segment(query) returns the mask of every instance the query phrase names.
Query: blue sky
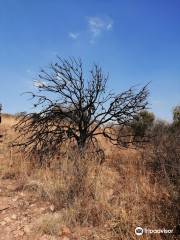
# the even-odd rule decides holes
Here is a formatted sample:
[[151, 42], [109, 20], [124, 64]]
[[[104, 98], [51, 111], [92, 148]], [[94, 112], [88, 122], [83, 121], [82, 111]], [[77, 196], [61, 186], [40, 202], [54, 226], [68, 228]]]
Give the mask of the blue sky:
[[93, 0], [89, 1], [83, 0], [32, 0], [28, 1], [22, 0], [0, 0], [0, 102], [3, 104], [5, 112], [13, 113], [23, 111], [30, 110], [31, 102], [27, 101], [27, 96], [21, 96], [21, 92], [32, 90], [33, 81], [42, 67], [46, 68], [50, 63], [55, 61], [57, 55], [64, 57], [74, 56], [75, 57], [81, 57], [87, 70], [95, 62], [101, 65], [104, 71], [109, 73], [109, 87], [115, 90], [117, 93], [124, 90], [133, 85], [138, 84], [142, 86], [151, 80], [150, 89], [150, 95], [149, 99], [151, 111], [155, 112], [158, 118], [171, 120], [171, 114], [173, 106], [180, 104], [180, 0]]

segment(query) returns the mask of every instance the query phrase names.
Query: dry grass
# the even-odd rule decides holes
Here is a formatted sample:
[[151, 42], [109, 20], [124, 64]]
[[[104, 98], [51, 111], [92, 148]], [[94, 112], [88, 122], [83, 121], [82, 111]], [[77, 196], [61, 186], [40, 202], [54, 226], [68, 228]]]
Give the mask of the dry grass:
[[56, 213], [55, 214], [51, 213], [49, 213], [44, 215], [36, 221], [36, 222], [32, 227], [32, 228], [34, 232], [39, 234], [58, 235], [60, 234], [60, 230], [63, 223], [63, 221], [61, 221], [61, 215]]
[[[47, 214], [38, 219], [33, 228], [36, 233], [54, 235], [58, 235], [60, 230], [61, 226], [65, 225], [73, 229], [84, 228], [92, 229], [82, 234], [82, 239], [103, 240], [138, 239], [134, 233], [135, 227], [140, 226], [155, 229], [163, 228], [172, 229], [177, 223], [177, 206], [178, 190], [176, 186], [167, 179], [161, 177], [159, 171], [153, 170], [147, 163], [151, 157], [152, 162], [153, 161], [150, 149], [147, 148], [143, 154], [134, 150], [120, 150], [114, 147], [112, 149], [108, 142], [101, 142], [102, 146], [106, 149], [106, 161], [100, 166], [98, 158], [92, 154], [88, 154], [82, 159], [76, 151], [66, 151], [66, 154], [53, 160], [50, 167], [36, 168], [29, 162], [24, 160], [23, 155], [12, 152], [6, 144], [13, 134], [11, 128], [12, 120], [3, 126], [9, 138], [5, 140], [3, 151], [6, 153], [7, 159], [6, 167], [4, 167], [4, 177], [8, 172], [21, 179], [25, 190], [32, 191], [40, 197], [51, 202], [54, 206], [56, 211], [54, 214]], [[157, 240], [170, 239], [176, 239], [175, 236], [155, 234], [146, 236], [142, 239], [153, 239]]]

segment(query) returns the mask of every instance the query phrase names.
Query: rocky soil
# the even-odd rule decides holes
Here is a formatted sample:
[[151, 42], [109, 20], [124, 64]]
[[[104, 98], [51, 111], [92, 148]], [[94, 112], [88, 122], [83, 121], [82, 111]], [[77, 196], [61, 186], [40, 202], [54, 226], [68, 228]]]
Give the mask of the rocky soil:
[[[43, 201], [33, 194], [33, 193], [26, 190], [20, 185], [18, 180], [12, 179], [11, 176], [3, 176], [0, 170], [0, 240], [49, 240], [47, 239], [55, 240], [57, 239], [62, 240], [80, 239], [78, 238], [70, 237], [70, 230], [67, 228], [64, 230], [65, 234], [59, 237], [44, 235], [38, 236], [32, 232], [31, 227], [35, 222], [39, 218], [44, 214], [48, 213], [52, 213], [54, 210], [53, 206], [48, 202]], [[0, 156], [0, 166], [2, 169], [3, 163], [2, 156]]]
[[[51, 211], [51, 207], [49, 203], [43, 202], [38, 200], [32, 195], [17, 188], [20, 187], [15, 180], [1, 179], [0, 182], [0, 240], [7, 240], [24, 239], [22, 240], [32, 239], [30, 228], [31, 224], [39, 217], [46, 212]], [[36, 239], [53, 239], [51, 238], [47, 238], [47, 236], [43, 236]]]

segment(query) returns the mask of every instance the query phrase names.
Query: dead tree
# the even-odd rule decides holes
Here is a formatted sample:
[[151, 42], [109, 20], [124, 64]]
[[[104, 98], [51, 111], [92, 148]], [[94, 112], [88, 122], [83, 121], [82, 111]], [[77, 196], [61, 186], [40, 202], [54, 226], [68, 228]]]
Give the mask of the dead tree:
[[106, 138], [110, 139], [113, 144], [119, 144], [119, 134], [117, 134], [117, 126], [129, 126], [134, 117], [141, 111], [145, 109], [147, 105], [147, 98], [148, 94], [147, 85], [137, 92], [132, 88], [119, 94], [115, 94], [107, 89], [106, 84], [109, 76], [104, 75], [100, 67], [95, 64], [90, 72], [89, 80], [85, 78], [88, 76], [84, 74], [81, 60], [72, 58], [67, 60], [58, 57], [57, 63], [50, 65], [49, 71], [42, 70], [34, 84], [36, 88], [35, 92], [29, 92], [34, 102], [35, 111], [21, 116], [19, 121], [15, 128], [20, 133], [15, 144], [32, 153], [41, 153], [42, 156], [47, 154], [52, 155], [60, 148], [63, 142], [72, 140], [76, 142], [80, 151], [83, 152], [86, 146], [91, 142], [95, 142], [97, 136], [102, 135]]

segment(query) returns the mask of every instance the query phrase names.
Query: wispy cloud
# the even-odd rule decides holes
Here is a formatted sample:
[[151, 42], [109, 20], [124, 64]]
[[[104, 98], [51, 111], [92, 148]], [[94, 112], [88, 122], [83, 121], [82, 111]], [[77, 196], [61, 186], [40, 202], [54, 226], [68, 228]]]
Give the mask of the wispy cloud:
[[90, 43], [94, 43], [96, 39], [97, 38], [105, 32], [106, 32], [110, 31], [113, 27], [113, 21], [110, 17], [104, 16], [106, 17], [93, 16], [92, 16], [85, 18], [87, 19], [88, 29], [81, 30], [81, 33], [80, 31], [72, 32], [68, 32], [68, 37], [72, 39], [72, 40], [76, 40], [81, 38], [81, 40], [84, 38], [88, 30], [88, 37], [90, 33]]
[[94, 17], [89, 17], [88, 19], [88, 23], [89, 31], [91, 32], [92, 36], [92, 40], [93, 40], [97, 37], [101, 35], [104, 31], [110, 31], [112, 29], [113, 25], [113, 20], [107, 17], [106, 18]]
[[70, 38], [71, 38], [75, 40], [79, 37], [79, 33], [72, 32], [68, 32], [70, 33], [68, 34]]

